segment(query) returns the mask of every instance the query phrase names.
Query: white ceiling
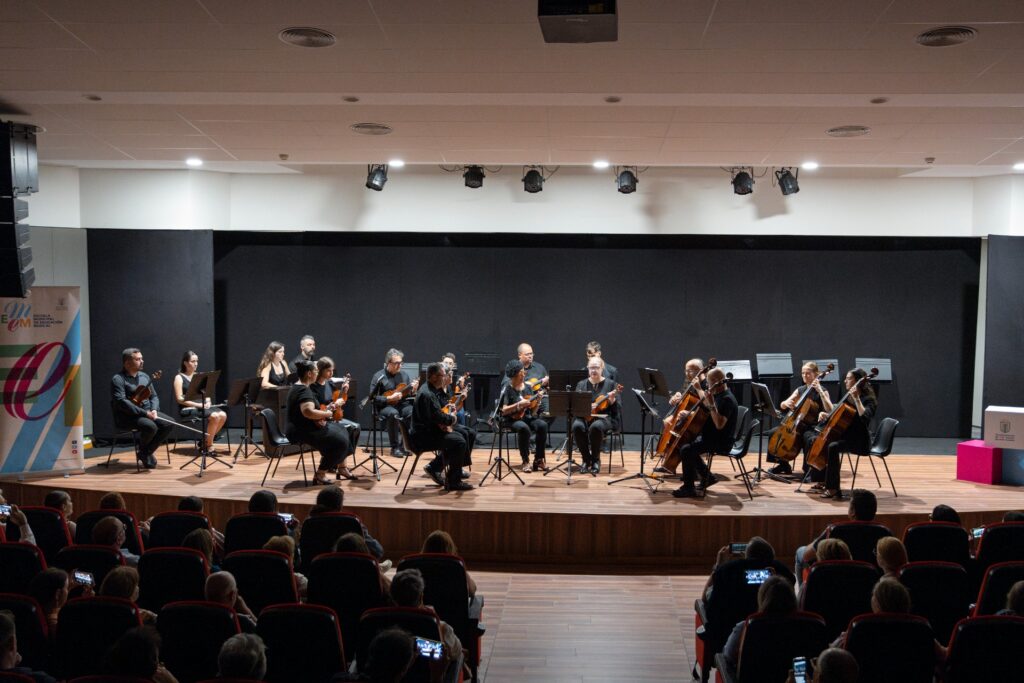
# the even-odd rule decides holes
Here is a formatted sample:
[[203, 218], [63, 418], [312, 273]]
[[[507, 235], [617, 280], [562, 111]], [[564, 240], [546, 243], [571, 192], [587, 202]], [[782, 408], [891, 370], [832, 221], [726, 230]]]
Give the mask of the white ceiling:
[[[1012, 164], [1024, 161], [1024, 0], [619, 0], [619, 40], [615, 43], [552, 45], [544, 44], [532, 0], [3, 0], [0, 5], [0, 116], [46, 127], [38, 142], [41, 161], [92, 167], [178, 168], [187, 156], [202, 156], [208, 168], [246, 172], [280, 170], [279, 154], [288, 154], [288, 166], [380, 162], [397, 157], [416, 164], [588, 164], [600, 158], [616, 164], [667, 166], [793, 165], [812, 158], [826, 167], [893, 168], [953, 175], [1009, 173]], [[943, 24], [968, 24], [979, 31], [976, 40], [954, 48], [923, 48], [913, 41], [918, 32]], [[337, 45], [316, 51], [283, 44], [276, 35], [288, 26], [317, 26], [338, 35]], [[871, 126], [871, 134], [855, 139], [830, 139], [824, 130], [847, 123]], [[355, 122], [386, 122], [395, 132], [385, 137], [360, 136], [348, 129]], [[603, 101], [610, 94], [623, 98], [617, 105]], [[884, 105], [869, 104], [874, 97], [890, 98]]]

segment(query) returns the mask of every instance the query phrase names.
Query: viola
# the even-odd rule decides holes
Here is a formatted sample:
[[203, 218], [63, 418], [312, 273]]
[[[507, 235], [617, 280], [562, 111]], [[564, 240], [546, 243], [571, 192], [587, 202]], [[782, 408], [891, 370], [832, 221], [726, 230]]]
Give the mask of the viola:
[[457, 413], [463, 406], [471, 386], [468, 382], [470, 373], [466, 372], [455, 385], [454, 393], [442, 410], [446, 414]]
[[513, 414], [513, 419], [520, 419], [525, 416], [527, 412], [537, 412], [545, 394], [544, 390], [540, 390], [529, 397], [529, 403], [520, 410]]
[[857, 415], [857, 410], [846, 401], [854, 388], [858, 388], [863, 383], [877, 376], [879, 368], [872, 368], [866, 376], [859, 379], [834, 407], [832, 411], [825, 417], [818, 429], [819, 433], [813, 442], [807, 454], [807, 464], [820, 471], [827, 467], [827, 459], [828, 445], [840, 439]]
[[[343, 379], [334, 383], [338, 385], [332, 392], [332, 401], [335, 406], [330, 419], [334, 421], [341, 421], [344, 416], [344, 406], [348, 399], [348, 389], [351, 378], [350, 373], [347, 373]], [[328, 410], [328, 404], [321, 404], [321, 410]]]
[[[808, 385], [772, 435], [768, 445], [768, 453], [783, 461], [790, 461], [795, 459], [801, 447], [803, 433], [815, 424], [821, 407], [818, 402], [811, 397], [814, 390], [813, 385]], [[834, 364], [829, 363], [825, 370], [818, 373], [817, 378], [819, 382], [834, 369]]]
[[162, 377], [162, 370], [157, 370], [150, 377], [150, 383], [145, 385], [139, 385], [128, 399], [133, 403], [138, 406], [142, 407], [142, 404], [150, 399], [153, 393], [152, 382], [158, 380]]
[[666, 421], [661, 434], [656, 451], [656, 456], [663, 457], [672, 451], [669, 446], [681, 427], [684, 420], [694, 409], [699, 401], [699, 397], [695, 390], [696, 385], [703, 381], [708, 371], [717, 366], [717, 358], [711, 357], [705, 367], [701, 369], [682, 391], [683, 396], [679, 403], [675, 406], [670, 416]]
[[621, 392], [624, 388], [622, 384], [616, 384], [616, 388], [609, 392], [599, 395], [595, 400], [592, 405], [590, 420], [600, 417], [610, 408], [613, 398]]

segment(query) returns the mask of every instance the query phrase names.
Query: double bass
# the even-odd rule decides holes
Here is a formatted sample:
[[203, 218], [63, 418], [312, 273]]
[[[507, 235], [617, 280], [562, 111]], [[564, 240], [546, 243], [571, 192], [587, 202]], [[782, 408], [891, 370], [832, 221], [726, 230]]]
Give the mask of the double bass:
[[[805, 431], [816, 424], [821, 407], [816, 400], [812, 398], [813, 386], [808, 385], [770, 438], [767, 452], [782, 461], [790, 461], [796, 458], [802, 445], [802, 436]], [[829, 363], [825, 370], [818, 373], [816, 378], [819, 382], [827, 375], [834, 370], [834, 363]]]
[[840, 400], [822, 422], [818, 429], [819, 434], [813, 442], [807, 454], [807, 464], [820, 471], [826, 469], [828, 446], [839, 439], [857, 416], [857, 410], [846, 402], [853, 389], [858, 387], [863, 383], [875, 377], [879, 372], [878, 368], [871, 368], [870, 372], [864, 377], [860, 378]]
[[681, 400], [674, 408], [671, 414], [671, 419], [666, 421], [656, 449], [656, 457], [663, 457], [671, 452], [670, 446], [674, 438], [678, 436], [679, 431], [682, 427], [683, 423], [699, 402], [699, 397], [695, 390], [696, 384], [704, 380], [706, 373], [717, 365], [717, 358], [711, 357], [705, 367], [701, 369], [682, 391], [683, 395]]

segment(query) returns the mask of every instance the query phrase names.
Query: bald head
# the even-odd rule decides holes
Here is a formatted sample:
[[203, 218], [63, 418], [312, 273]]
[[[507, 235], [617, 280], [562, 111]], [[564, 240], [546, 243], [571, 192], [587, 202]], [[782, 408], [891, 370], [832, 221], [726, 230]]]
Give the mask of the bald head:
[[205, 594], [206, 600], [234, 607], [238, 595], [237, 584], [233, 576], [230, 572], [222, 571], [211, 574], [207, 579], [205, 586]]
[[720, 382], [725, 379], [725, 372], [718, 368], [714, 368], [708, 372], [707, 376], [707, 380], [710, 385]]
[[687, 361], [684, 367], [687, 379], [691, 380], [704, 368], [704, 364], [701, 358], [694, 358]]

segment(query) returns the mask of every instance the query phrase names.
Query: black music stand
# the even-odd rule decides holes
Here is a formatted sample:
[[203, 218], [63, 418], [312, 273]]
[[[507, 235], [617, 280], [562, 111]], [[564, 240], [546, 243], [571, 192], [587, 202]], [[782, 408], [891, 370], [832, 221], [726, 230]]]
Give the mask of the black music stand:
[[262, 380], [258, 377], [235, 380], [232, 384], [226, 404], [228, 408], [242, 404], [244, 412], [244, 420], [243, 435], [233, 457], [233, 462], [236, 463], [240, 451], [245, 459], [249, 458], [249, 446], [251, 446], [263, 456], [267, 457], [265, 452], [252, 438], [252, 407], [260, 393]]
[[501, 411], [505, 394], [512, 387], [507, 382], [502, 388], [493, 417], [494, 424], [498, 425], [497, 432], [498, 453], [490, 467], [481, 479], [479, 486], [483, 487], [488, 476], [492, 476], [499, 482], [510, 474], [516, 477], [521, 485], [525, 485], [524, 480], [520, 477], [507, 457], [507, 450], [504, 446], [504, 440], [502, 436], [500, 423], [502, 419]]
[[578, 392], [574, 391], [551, 391], [549, 395], [551, 415], [556, 415], [560, 413], [566, 417], [567, 431], [565, 450], [567, 459], [544, 473], [544, 477], [554, 472], [564, 470], [567, 485], [571, 485], [574, 465], [572, 455], [572, 424], [575, 416], [584, 417], [591, 415], [591, 395], [589, 391]]
[[[366, 462], [372, 462], [372, 469], [379, 482], [380, 476], [379, 464], [382, 463], [397, 473], [396, 468], [385, 460], [379, 459], [378, 450], [378, 433], [379, 411], [376, 400], [383, 392], [383, 385], [387, 375], [382, 371], [380, 376], [373, 386], [369, 395], [360, 403], [361, 408], [369, 403], [371, 407], [371, 442], [368, 449], [365, 445], [363, 451], [369, 453], [368, 457], [353, 466], [354, 468], [363, 467]], [[403, 445], [404, 449], [408, 447], [407, 443]]]
[[[657, 416], [657, 403], [654, 397], [658, 395], [668, 399], [670, 393], [665, 376], [660, 370], [651, 368], [638, 368], [641, 383], [648, 397], [646, 402], [652, 416]], [[653, 453], [657, 443], [656, 422], [652, 426], [651, 434], [647, 439], [650, 443], [641, 442], [641, 458], [643, 458], [645, 449], [649, 449]]]
[[462, 364], [461, 371], [470, 373], [473, 378], [486, 378], [485, 381], [477, 381], [477, 389], [473, 397], [473, 413], [478, 416], [473, 426], [488, 423], [480, 417], [489, 411], [492, 386], [500, 384], [500, 378], [504, 374], [498, 353], [467, 351], [462, 354]]
[[[549, 371], [549, 389], [560, 391], [574, 392], [578, 383], [588, 378], [589, 374], [586, 370], [574, 369], [572, 370], [553, 370]], [[571, 421], [566, 424], [566, 437], [560, 445], [553, 450], [553, 454], [559, 456], [564, 453], [569, 441], [569, 432], [571, 432]], [[549, 407], [548, 411], [552, 418], [551, 422], [559, 416], [557, 412], [553, 410]]]
[[768, 418], [775, 420], [781, 420], [782, 416], [775, 406], [770, 395], [767, 385], [761, 383], [751, 382], [753, 409], [761, 416], [758, 453], [758, 464], [755, 469], [756, 475], [752, 481], [755, 485], [759, 483], [766, 477], [784, 483], [791, 483], [785, 477], [773, 473], [763, 467], [762, 455], [768, 451], [764, 447], [765, 425]]
[[188, 391], [184, 397], [186, 401], [198, 402], [203, 407], [199, 409], [201, 429], [201, 439], [198, 443], [197, 454], [178, 469], [183, 469], [199, 460], [197, 477], [201, 477], [207, 466], [207, 458], [230, 468], [234, 466], [218, 457], [206, 446], [206, 436], [208, 420], [205, 404], [207, 393], [213, 394], [222, 371], [214, 370], [208, 372], [196, 373], [190, 382]]
[[646, 427], [648, 415], [652, 417], [656, 425], [656, 420], [660, 417], [655, 409], [648, 402], [644, 397], [641, 390], [633, 388], [632, 391], [636, 397], [640, 405], [641, 413], [641, 438], [640, 469], [637, 473], [618, 479], [608, 482], [608, 486], [629, 480], [639, 479], [648, 489], [650, 493], [657, 493], [657, 486], [652, 486], [650, 482], [654, 481], [660, 484], [662, 479], [645, 474], [644, 470], [645, 458], [645, 454], [643, 445], [646, 438]]

